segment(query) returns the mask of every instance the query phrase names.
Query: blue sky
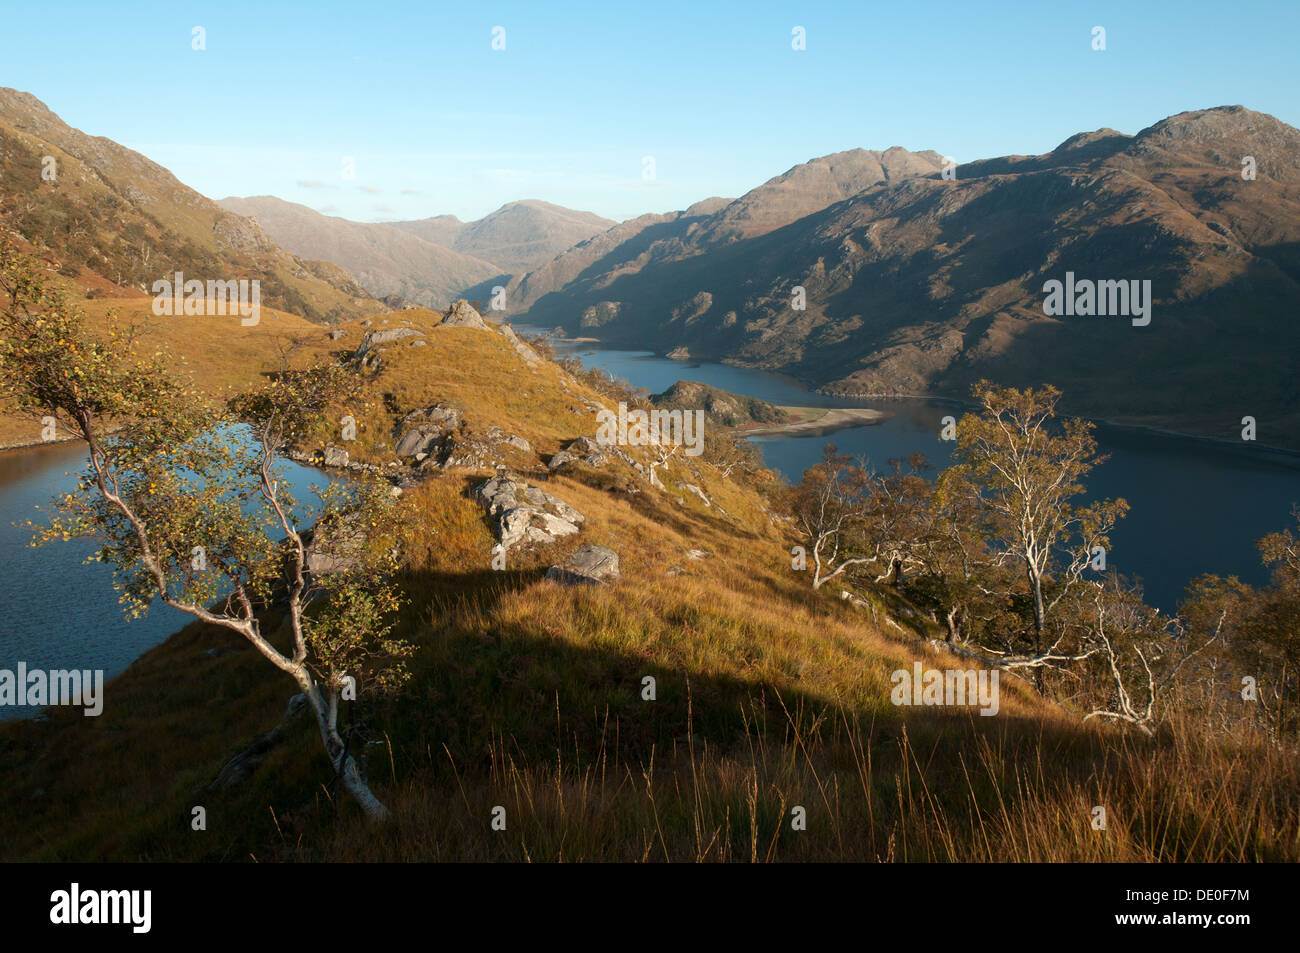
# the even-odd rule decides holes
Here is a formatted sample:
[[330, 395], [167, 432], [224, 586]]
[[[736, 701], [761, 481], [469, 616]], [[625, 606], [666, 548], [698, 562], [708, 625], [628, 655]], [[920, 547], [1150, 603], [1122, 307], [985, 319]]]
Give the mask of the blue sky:
[[[710, 195], [734, 196], [814, 156], [856, 147], [933, 149], [961, 161], [1003, 154], [1045, 152], [1075, 132], [1108, 126], [1129, 134], [1181, 110], [1239, 103], [1300, 126], [1300, 71], [1294, 66], [1300, 7], [1296, 0], [1217, 2], [873, 2], [436, 3], [127, 2], [6, 5], [0, 39], [0, 84], [32, 92], [71, 125], [142, 151], [207, 196], [271, 194], [349, 218], [372, 222], [447, 213], [474, 219], [513, 199], [539, 198], [618, 219], [681, 208]], [[1106, 27], [1106, 51], [1092, 50], [1092, 27]], [[792, 50], [793, 27], [806, 28], [806, 50]], [[206, 30], [206, 50], [192, 50], [193, 27]], [[505, 50], [491, 49], [496, 26], [505, 27]], [[654, 157], [654, 179], [642, 176], [645, 156]], [[354, 159], [355, 178], [345, 178], [345, 158]]]

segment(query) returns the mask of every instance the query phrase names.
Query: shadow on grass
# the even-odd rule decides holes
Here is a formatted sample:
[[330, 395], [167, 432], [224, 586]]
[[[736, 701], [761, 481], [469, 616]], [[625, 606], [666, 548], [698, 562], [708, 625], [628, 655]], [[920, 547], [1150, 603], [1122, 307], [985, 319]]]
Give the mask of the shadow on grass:
[[[1204, 833], [1224, 804], [1192, 798], [1194, 765], [1174, 737], [1146, 740], [1078, 727], [1045, 708], [1043, 717], [980, 717], [974, 709], [895, 708], [885, 696], [847, 705], [829, 685], [805, 685], [797, 672], [775, 680], [665, 663], [637, 650], [587, 644], [543, 615], [505, 611], [504, 598], [538, 583], [542, 569], [509, 572], [421, 573], [408, 581], [429, 609], [406, 636], [419, 644], [410, 681], [395, 698], [367, 706], [369, 779], [398, 818], [388, 834], [370, 831], [353, 805], [330, 803], [331, 773], [310, 719], [301, 718], [247, 782], [227, 791], [208, 788], [226, 760], [279, 720], [294, 685], [235, 637], [205, 625], [190, 625], [109, 684], [101, 718], [59, 709], [45, 721], [0, 725], [0, 841], [4, 859], [75, 860], [419, 859], [660, 858], [735, 859], [757, 854], [757, 832], [785, 846], [769, 856], [797, 859], [1050, 859], [1050, 846], [1018, 846], [1018, 824], [1065, 831], [1061, 856], [1099, 858], [1087, 824], [1090, 805], [1113, 804], [1138, 852], [1162, 859], [1284, 856], [1294, 836], [1294, 778], [1225, 761], [1199, 770], [1224, 792], [1247, 783], [1270, 799], [1245, 809], [1260, 816], [1216, 838]], [[493, 840], [484, 836], [492, 808], [507, 804], [521, 835]], [[817, 822], [801, 840], [785, 837], [791, 805], [804, 805]], [[284, 620], [268, 615], [264, 628], [278, 645], [288, 643]], [[694, 841], [704, 823], [722, 831], [708, 849]], [[193, 830], [194, 808], [206, 812], [206, 830]]]

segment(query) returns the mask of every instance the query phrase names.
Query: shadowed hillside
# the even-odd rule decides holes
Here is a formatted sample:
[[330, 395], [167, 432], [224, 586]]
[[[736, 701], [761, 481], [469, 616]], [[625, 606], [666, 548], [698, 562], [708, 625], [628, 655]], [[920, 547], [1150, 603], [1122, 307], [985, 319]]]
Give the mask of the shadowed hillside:
[[[678, 219], [609, 237], [597, 255], [591, 242], [524, 279], [512, 304], [521, 320], [595, 334], [613, 346], [685, 349], [696, 359], [729, 361], [788, 372], [830, 393], [855, 396], [902, 395], [963, 396], [980, 377], [1025, 387], [1051, 381], [1064, 389], [1071, 412], [1237, 440], [1244, 414], [1259, 419], [1259, 441], [1294, 448], [1297, 418], [1292, 355], [1300, 351], [1293, 311], [1300, 292], [1300, 132], [1270, 116], [1233, 106], [1178, 114], [1130, 136], [1105, 129], [1072, 137], [1047, 155], [984, 160], [957, 167], [950, 179], [920, 162], [837, 200], [788, 218], [777, 229], [757, 234], [723, 228], [749, 196], [710, 215]], [[1044, 284], [1068, 275], [1098, 281], [1150, 282], [1150, 325], [1134, 327], [1129, 316], [1046, 315]]]

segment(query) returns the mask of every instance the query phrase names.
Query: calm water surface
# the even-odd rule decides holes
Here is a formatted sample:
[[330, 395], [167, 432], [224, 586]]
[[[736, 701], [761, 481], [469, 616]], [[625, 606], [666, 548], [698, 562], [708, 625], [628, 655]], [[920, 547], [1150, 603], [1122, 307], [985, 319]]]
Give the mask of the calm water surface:
[[[5, 583], [4, 611], [0, 613], [0, 669], [14, 670], [20, 660], [30, 669], [103, 669], [105, 681], [125, 669], [131, 662], [191, 621], [189, 617], [157, 602], [141, 620], [125, 620], [112, 585], [113, 573], [106, 564], [84, 562], [95, 548], [86, 541], [54, 542], [38, 548], [29, 547], [31, 532], [20, 523], [42, 521], [37, 507], [46, 507], [55, 494], [73, 489], [87, 456], [80, 445], [58, 444], [26, 450], [0, 452], [0, 577]], [[298, 500], [315, 502], [309, 485], [327, 482], [322, 473], [292, 464], [285, 465]], [[38, 710], [27, 706], [0, 706], [0, 720], [33, 716]]]
[[[1261, 536], [1295, 524], [1290, 511], [1300, 500], [1300, 455], [1261, 450], [1100, 425], [1096, 432], [1100, 449], [1111, 458], [1093, 471], [1087, 482], [1090, 497], [1124, 497], [1131, 511], [1113, 534], [1108, 564], [1142, 581], [1148, 602], [1166, 611], [1175, 611], [1188, 582], [1202, 573], [1235, 574], [1252, 584], [1267, 581], [1253, 542]], [[757, 438], [768, 464], [793, 481], [820, 459], [824, 445], [833, 441], [841, 452], [864, 457], [882, 468], [891, 459], [921, 451], [936, 468], [947, 465], [952, 445], [938, 438], [942, 416], [960, 416], [964, 408], [947, 402], [923, 400], [853, 400], [816, 394], [792, 379], [763, 371], [710, 363], [673, 361], [644, 351], [607, 350], [597, 346], [561, 342], [557, 348], [578, 356], [584, 362], [657, 394], [679, 379], [693, 380], [781, 405], [874, 407], [889, 415], [883, 422], [815, 436]]]

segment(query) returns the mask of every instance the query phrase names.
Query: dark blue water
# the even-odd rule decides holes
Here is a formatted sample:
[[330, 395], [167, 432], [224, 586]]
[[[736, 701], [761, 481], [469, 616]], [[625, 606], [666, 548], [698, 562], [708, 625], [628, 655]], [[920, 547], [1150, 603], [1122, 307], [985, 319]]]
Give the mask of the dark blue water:
[[[0, 669], [14, 670], [20, 660], [30, 669], [103, 669], [105, 681], [125, 669], [131, 662], [191, 621], [190, 617], [157, 602], [142, 619], [127, 621], [120, 610], [110, 567], [85, 560], [95, 548], [87, 541], [53, 542], [38, 548], [29, 547], [31, 531], [17, 524], [42, 521], [37, 506], [46, 507], [55, 494], [71, 490], [87, 457], [80, 445], [60, 444], [26, 450], [0, 452], [0, 576], [5, 582], [4, 610], [0, 614]], [[299, 502], [316, 503], [309, 485], [328, 482], [320, 472], [287, 463], [286, 472]], [[0, 706], [0, 720], [33, 716], [37, 710], [27, 706]]]
[[[1300, 500], [1300, 456], [1103, 425], [1095, 431], [1101, 451], [1111, 457], [1086, 480], [1090, 498], [1124, 497], [1132, 509], [1113, 534], [1106, 562], [1123, 574], [1141, 579], [1148, 602], [1169, 613], [1176, 610], [1187, 584], [1199, 574], [1235, 575], [1256, 585], [1268, 579], [1254, 544], [1262, 535], [1296, 525], [1290, 511]], [[661, 392], [678, 379], [692, 380], [787, 406], [870, 406], [890, 415], [881, 423], [844, 429], [822, 436], [754, 438], [762, 447], [767, 463], [793, 482], [821, 457], [825, 443], [834, 442], [840, 452], [863, 457], [879, 467], [919, 451], [937, 468], [947, 464], [952, 444], [939, 439], [942, 416], [960, 417], [964, 408], [947, 402], [920, 400], [856, 401], [812, 393], [790, 378], [762, 371], [710, 363], [671, 361], [648, 352], [605, 350], [593, 345], [558, 342], [557, 349], [578, 355], [583, 362], [652, 392]]]

